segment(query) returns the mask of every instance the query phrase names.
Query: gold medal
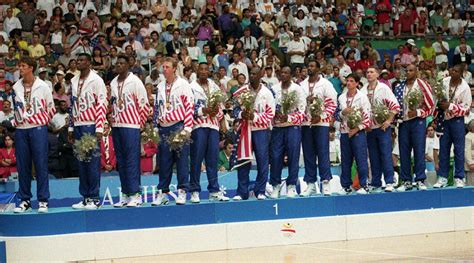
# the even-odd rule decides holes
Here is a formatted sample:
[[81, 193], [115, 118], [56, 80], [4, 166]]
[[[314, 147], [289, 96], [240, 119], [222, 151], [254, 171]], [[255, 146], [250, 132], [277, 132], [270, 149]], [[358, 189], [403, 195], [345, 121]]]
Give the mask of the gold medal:
[[26, 110], [29, 111], [30, 111], [31, 108], [31, 104], [29, 102], [26, 106]]
[[118, 104], [119, 108], [122, 108], [123, 104], [123, 100], [121, 99], [119, 99]]
[[166, 108], [168, 111], [171, 110], [171, 105], [168, 101], [168, 103], [166, 103]]

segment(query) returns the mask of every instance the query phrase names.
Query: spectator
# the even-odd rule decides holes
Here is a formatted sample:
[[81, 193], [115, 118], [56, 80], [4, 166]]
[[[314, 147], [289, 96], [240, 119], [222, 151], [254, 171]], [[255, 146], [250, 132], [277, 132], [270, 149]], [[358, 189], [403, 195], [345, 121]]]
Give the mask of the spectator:
[[114, 149], [113, 139], [112, 139], [110, 126], [107, 122], [104, 125], [104, 134], [101, 140], [101, 170], [104, 172], [109, 173], [115, 170], [116, 166], [116, 157]]
[[260, 24], [261, 30], [262, 28], [263, 35], [271, 40], [273, 40], [275, 37], [278, 29], [274, 22], [272, 21], [271, 20], [271, 16], [270, 14], [266, 14], [264, 17], [264, 21]]
[[427, 128], [426, 144], [425, 155], [425, 160], [434, 164], [435, 170], [438, 171], [439, 167], [439, 161], [438, 157], [439, 151], [439, 139], [435, 134], [435, 128], [431, 125], [430, 124]]
[[455, 36], [459, 36], [464, 34], [464, 23], [462, 19], [461, 20], [459, 11], [455, 11], [453, 17], [449, 19], [448, 27], [449, 31], [449, 34]]
[[421, 10], [419, 15], [415, 21], [416, 33], [416, 35], [420, 37], [424, 37], [428, 31], [428, 20], [426, 12], [427, 11]]
[[434, 10], [434, 12], [431, 16], [430, 14], [430, 22], [431, 30], [436, 33], [438, 34], [442, 34], [445, 30], [444, 29], [444, 23], [443, 19], [442, 10], [443, 9], [441, 5], [437, 5]]
[[0, 149], [0, 180], [6, 181], [9, 176], [13, 173], [17, 173], [16, 166], [16, 161], [14, 144], [13, 137], [9, 135], [4, 136], [5, 148]]
[[404, 36], [409, 35], [411, 36], [415, 34], [415, 18], [413, 12], [412, 14], [412, 9], [407, 8], [405, 10], [400, 17], [400, 22], [398, 25], [398, 31], [397, 29], [398, 34], [395, 36], [406, 35]]
[[4, 124], [6, 122], [4, 121], [11, 123], [14, 119], [14, 112], [13, 112], [11, 103], [9, 100], [5, 100], [2, 104], [2, 111], [0, 111], [0, 124]]
[[434, 66], [435, 64], [436, 52], [432, 45], [432, 43], [430, 39], [429, 38], [425, 38], [425, 42], [423, 47], [421, 47], [420, 52], [422, 59], [430, 66]]
[[465, 44], [461, 44], [459, 47], [459, 53], [454, 55], [453, 60], [453, 65], [457, 65], [463, 63], [470, 65], [471, 63], [471, 54], [468, 53], [467, 45]]
[[[153, 141], [149, 140], [147, 141], [142, 141], [141, 152], [140, 164], [142, 176], [143, 175], [151, 174], [154, 170], [153, 161], [155, 154], [157, 151], [157, 146]], [[142, 133], [142, 137], [143, 139], [143, 135]]]
[[371, 1], [365, 1], [366, 5], [365, 6], [365, 12], [363, 21], [362, 26], [362, 33], [365, 35], [370, 35], [372, 31], [375, 22], [376, 16], [376, 12], [373, 8], [372, 3]]
[[224, 148], [220, 151], [219, 155], [218, 164], [218, 168], [220, 172], [229, 171], [231, 170], [232, 166], [232, 158], [233, 158], [232, 154], [234, 149], [234, 145], [231, 140], [227, 139], [224, 143]]
[[465, 172], [466, 181], [466, 185], [470, 186], [474, 186], [474, 120], [471, 120], [468, 125], [468, 132], [466, 136], [465, 143], [465, 162], [464, 166], [466, 173]]
[[57, 100], [59, 105], [56, 113], [51, 120], [49, 127], [51, 132], [56, 135], [60, 132], [65, 129], [67, 129], [68, 125], [69, 115], [67, 111], [68, 109], [68, 105], [66, 101], [64, 100], [59, 100], [55, 98], [55, 100]]
[[387, 0], [379, 0], [377, 4], [376, 5], [377, 17], [376, 15], [377, 21], [377, 22], [380, 26], [384, 34], [387, 36], [389, 32], [390, 28], [390, 18], [391, 8], [392, 8], [389, 1]]
[[300, 32], [298, 31], [294, 33], [294, 39], [288, 43], [288, 56], [290, 56], [290, 63], [292, 71], [294, 71], [296, 67], [298, 67], [302, 68], [304, 65], [304, 57], [306, 50], [306, 46], [302, 40], [300, 38]]
[[7, 15], [3, 22], [5, 32], [9, 35], [11, 31], [15, 29], [21, 29], [22, 27], [20, 20], [15, 16], [13, 16], [13, 12], [12, 8], [8, 8], [6, 14], [7, 12]]
[[339, 69], [339, 75], [343, 78], [345, 79], [352, 71], [350, 67], [346, 64], [343, 56], [342, 55], [338, 55], [337, 60], [338, 60], [338, 64], [337, 66]]
[[448, 59], [447, 55], [449, 50], [449, 45], [447, 42], [443, 41], [443, 37], [441, 34], [437, 34], [436, 37], [436, 41], [433, 45], [434, 51], [435, 49], [436, 55], [435, 62], [438, 67], [442, 63], [448, 63]]
[[321, 41], [320, 46], [320, 50], [323, 50], [326, 57], [330, 57], [333, 53], [335, 49], [336, 49], [340, 50], [345, 44], [344, 42], [340, 37], [336, 36], [332, 27], [328, 27], [326, 30], [327, 34], [326, 35]]

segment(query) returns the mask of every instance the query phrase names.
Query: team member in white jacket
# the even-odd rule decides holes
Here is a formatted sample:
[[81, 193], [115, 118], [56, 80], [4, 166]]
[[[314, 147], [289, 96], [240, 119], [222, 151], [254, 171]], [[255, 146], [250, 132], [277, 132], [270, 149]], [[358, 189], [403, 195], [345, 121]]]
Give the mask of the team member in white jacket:
[[135, 75], [129, 71], [128, 56], [121, 55], [117, 58], [116, 69], [118, 76], [113, 79], [111, 83], [113, 117], [112, 128], [115, 152], [117, 159], [117, 169], [119, 173], [123, 195], [120, 202], [114, 206], [118, 207], [126, 206], [131, 207], [141, 206], [142, 202], [140, 184], [141, 180], [140, 161], [141, 150], [140, 143], [140, 129], [144, 127], [150, 110], [146, 90], [141, 80]]
[[253, 153], [255, 153], [257, 168], [257, 174], [254, 191], [256, 197], [260, 200], [266, 199], [265, 190], [268, 176], [269, 156], [269, 131], [272, 120], [275, 114], [275, 104], [273, 94], [261, 81], [261, 73], [260, 68], [256, 67], [251, 69], [250, 78], [250, 83], [239, 88], [233, 95], [238, 100], [241, 95], [247, 92], [253, 92], [256, 96], [253, 109], [247, 109], [242, 105], [238, 105], [234, 109], [234, 115], [236, 119], [240, 120], [240, 135], [238, 141], [237, 153], [238, 167], [238, 182], [237, 193], [233, 200], [240, 201], [238, 200], [248, 199], [249, 195], [249, 175], [251, 164], [249, 160], [253, 159]]
[[[338, 108], [335, 115], [341, 122], [341, 137], [340, 141], [341, 145], [341, 185], [347, 195], [352, 192], [351, 184], [352, 186], [351, 172], [354, 158], [356, 162], [358, 175], [361, 188], [356, 192], [360, 194], [366, 194], [370, 191], [367, 186], [368, 167], [367, 158], [367, 150], [366, 129], [370, 127], [370, 103], [366, 95], [358, 90], [360, 78], [354, 74], [350, 74], [346, 77], [347, 85], [347, 91], [342, 94], [338, 100]], [[361, 121], [355, 128], [350, 128], [348, 124], [348, 118], [357, 111], [360, 113]]]
[[462, 66], [456, 65], [450, 71], [450, 77], [443, 79], [442, 83], [447, 100], [441, 101], [438, 106], [445, 111], [445, 116], [443, 124], [444, 128], [444, 132], [440, 139], [438, 180], [434, 187], [437, 188], [447, 186], [447, 179], [449, 172], [449, 168], [450, 150], [453, 144], [455, 154], [454, 158], [455, 162], [454, 177], [456, 187], [460, 188], [464, 187], [464, 167], [465, 134], [464, 117], [470, 113], [472, 98], [470, 87], [462, 77]]
[[[306, 190], [300, 195], [307, 196], [316, 194], [316, 169], [318, 169], [320, 178], [322, 182], [322, 191], [324, 195], [331, 195], [329, 182], [332, 178], [330, 167], [329, 132], [329, 124], [332, 119], [337, 106], [337, 93], [331, 82], [321, 76], [319, 71], [320, 65], [317, 61], [311, 60], [308, 64], [308, 73], [309, 77], [300, 84], [304, 92], [307, 103], [305, 118], [302, 126], [302, 144], [305, 170], [304, 180], [308, 185]], [[312, 116], [310, 109], [310, 105], [317, 97], [324, 102], [322, 112], [319, 116]]]
[[[281, 187], [281, 176], [283, 167], [285, 152], [288, 157], [288, 176], [286, 180], [288, 198], [293, 198], [297, 195], [296, 186], [298, 178], [300, 150], [301, 150], [301, 124], [304, 118], [304, 112], [306, 108], [306, 97], [301, 87], [291, 80], [291, 70], [288, 66], [281, 69], [281, 82], [272, 87], [275, 94], [276, 113], [273, 122], [273, 127], [271, 135], [270, 152], [271, 159], [270, 178], [270, 183], [273, 187], [273, 191], [270, 198], [279, 198]], [[296, 98], [293, 106], [283, 108], [285, 103], [283, 102], [296, 93]]]
[[69, 141], [80, 140], [85, 134], [96, 135], [97, 139], [97, 148], [91, 157], [90, 161], [83, 161], [79, 160], [79, 191], [84, 200], [72, 206], [75, 209], [97, 209], [100, 205], [99, 191], [100, 189], [100, 142], [102, 137], [106, 115], [107, 106], [106, 89], [104, 82], [101, 77], [91, 70], [91, 55], [83, 53], [78, 55], [77, 64], [80, 74], [71, 80], [72, 87], [71, 106], [69, 122]]
[[386, 185], [385, 192], [392, 192], [394, 189], [394, 171], [392, 163], [392, 137], [391, 124], [395, 116], [400, 111], [400, 107], [396, 98], [391, 89], [385, 84], [378, 81], [379, 73], [377, 69], [373, 67], [368, 67], [367, 74], [368, 84], [364, 86], [361, 90], [362, 93], [366, 94], [370, 102], [372, 109], [380, 104], [386, 106], [389, 111], [388, 118], [381, 123], [378, 123], [373, 111], [371, 117], [371, 122], [370, 127], [367, 131], [367, 140], [372, 178], [371, 185], [374, 191], [379, 191], [382, 185], [381, 178], [383, 172]]
[[191, 194], [190, 202], [199, 204], [200, 200], [199, 194], [201, 191], [200, 183], [201, 167], [202, 162], [205, 160], [205, 164], [208, 181], [209, 200], [218, 201], [226, 201], [230, 200], [219, 191], [217, 163], [219, 152], [219, 131], [220, 121], [223, 117], [222, 106], [218, 105], [214, 108], [209, 107], [209, 99], [211, 94], [220, 90], [213, 80], [209, 79], [210, 72], [208, 64], [204, 62], [199, 64], [198, 73], [198, 79], [194, 81], [190, 84], [194, 98], [194, 125], [191, 137], [192, 139], [191, 149], [190, 182], [189, 190]]
[[[154, 121], [159, 127], [159, 134], [161, 138], [165, 138], [171, 134], [178, 131], [185, 133], [186, 136], [191, 136], [193, 125], [194, 101], [190, 85], [187, 81], [176, 75], [177, 61], [172, 58], [165, 58], [162, 66], [165, 79], [158, 86], [158, 90], [155, 101], [155, 112]], [[175, 203], [183, 206], [186, 202], [186, 192], [188, 188], [189, 176], [189, 165], [190, 145], [184, 145], [180, 152], [171, 150], [166, 140], [159, 144], [157, 159], [160, 168], [159, 173], [158, 195], [152, 205], [166, 205], [169, 201], [166, 195], [169, 191], [173, 169], [173, 165], [176, 164], [178, 184], [178, 196]]]
[[25, 57], [20, 60], [19, 65], [20, 73], [22, 77], [13, 87], [14, 93], [13, 102], [15, 119], [12, 124], [16, 127], [15, 137], [17, 166], [19, 177], [19, 183], [18, 198], [22, 201], [14, 210], [15, 213], [22, 213], [31, 209], [31, 204], [30, 200], [32, 197], [31, 189], [32, 171], [32, 162], [35, 166], [37, 186], [37, 198], [39, 202], [39, 207], [38, 212], [43, 213], [48, 211], [49, 188], [48, 173], [48, 139], [47, 126], [55, 112], [54, 104], [52, 94], [47, 84], [32, 74], [36, 68], [36, 61], [30, 57]]

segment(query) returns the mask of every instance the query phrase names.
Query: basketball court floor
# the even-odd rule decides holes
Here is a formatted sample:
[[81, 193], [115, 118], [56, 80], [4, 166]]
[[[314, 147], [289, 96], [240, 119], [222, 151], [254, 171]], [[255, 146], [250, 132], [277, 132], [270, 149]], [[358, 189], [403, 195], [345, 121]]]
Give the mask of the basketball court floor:
[[[101, 263], [112, 262], [116, 263], [135, 262], [233, 262], [270, 262], [274, 263], [313, 262], [474, 262], [474, 230], [466, 231], [440, 233], [360, 240], [294, 245], [217, 251], [147, 257], [130, 258], [96, 261]], [[176, 240], [172, 242], [180, 242]]]

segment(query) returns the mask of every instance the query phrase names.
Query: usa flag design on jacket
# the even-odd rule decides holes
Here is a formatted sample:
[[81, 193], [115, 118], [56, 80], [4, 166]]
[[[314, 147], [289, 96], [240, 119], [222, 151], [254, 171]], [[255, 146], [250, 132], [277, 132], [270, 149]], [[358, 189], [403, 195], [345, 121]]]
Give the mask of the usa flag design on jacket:
[[[397, 114], [400, 110], [400, 106], [395, 96], [390, 88], [385, 84], [377, 81], [376, 87], [372, 90], [368, 89], [368, 84], [364, 85], [364, 86], [360, 91], [365, 94], [368, 98], [372, 108], [373, 107], [378, 104], [384, 104], [388, 109], [392, 113]], [[373, 129], [380, 128], [383, 123], [377, 123], [372, 115], [370, 128]]]
[[222, 107], [220, 107], [217, 116], [213, 117], [208, 116], [203, 114], [202, 109], [208, 107], [208, 103], [209, 95], [215, 92], [221, 90], [213, 80], [208, 79], [207, 83], [207, 87], [200, 85], [195, 79], [190, 85], [193, 93], [194, 101], [194, 129], [204, 127], [219, 130], [219, 124], [223, 117]]
[[434, 101], [431, 88], [429, 84], [424, 81], [420, 79], [416, 79], [412, 87], [408, 87], [406, 81], [401, 82], [394, 87], [394, 94], [397, 99], [400, 106], [400, 111], [397, 116], [398, 121], [406, 121], [410, 119], [408, 116], [408, 103], [405, 103], [408, 93], [416, 89], [420, 89], [424, 95], [424, 99], [422, 104], [418, 110], [417, 108], [417, 117], [424, 118], [428, 117], [434, 109]]
[[[335, 111], [337, 107], [337, 93], [334, 88], [331, 82], [324, 78], [320, 74], [318, 82], [313, 83], [309, 83], [309, 77], [304, 80], [300, 85], [305, 95], [305, 99], [309, 96], [318, 97], [322, 99], [324, 103], [324, 110], [320, 117], [321, 117], [321, 121], [314, 126], [328, 126], [333, 117]], [[307, 107], [304, 120], [302, 124], [304, 126], [311, 126], [311, 114], [309, 111], [309, 105], [306, 105]]]
[[96, 125], [96, 132], [103, 133], [104, 125], [106, 118], [106, 113], [108, 104], [107, 99], [107, 91], [103, 79], [98, 74], [91, 70], [85, 80], [80, 80], [80, 75], [75, 76], [71, 81], [71, 89], [72, 93], [71, 100], [71, 106], [70, 113], [72, 116], [69, 123], [69, 131], [73, 131], [74, 126]]
[[445, 113], [445, 121], [457, 117], [463, 117], [469, 115], [472, 101], [471, 91], [469, 86], [467, 82], [463, 79], [461, 79], [461, 83], [456, 87], [450, 87], [450, 83], [451, 77], [448, 77], [442, 80], [442, 84], [444, 89], [446, 98], [449, 98], [450, 103], [449, 107]]
[[141, 80], [135, 75], [129, 72], [128, 75], [123, 82], [118, 80], [118, 76], [111, 81], [111, 89], [113, 112], [113, 120], [112, 127], [133, 128], [139, 128], [143, 127], [147, 120], [150, 109], [146, 90]]
[[13, 87], [14, 92], [14, 96], [13, 100], [14, 104], [14, 119], [12, 125], [19, 129], [27, 129], [47, 125], [50, 121], [56, 112], [52, 94], [47, 83], [36, 77], [30, 92], [25, 92], [25, 88], [23, 85], [23, 79], [18, 80]]
[[[298, 101], [296, 109], [291, 109], [288, 115], [288, 121], [285, 123], [275, 123], [274, 121], [274, 126], [277, 127], [298, 126], [301, 125], [304, 120], [305, 116], [306, 102], [306, 97], [301, 87], [297, 84], [292, 81], [290, 85], [286, 92], [288, 94], [292, 92], [296, 92]], [[282, 83], [281, 82], [271, 87], [275, 93], [275, 99], [276, 109], [280, 109], [285, 96], [285, 92], [282, 87]]]
[[[275, 101], [272, 92], [263, 84], [261, 84], [256, 97], [254, 108], [254, 119], [250, 121], [241, 119], [242, 108], [238, 108], [233, 111], [236, 118], [241, 120], [239, 142], [237, 152], [237, 160], [244, 160], [253, 159], [252, 152], [252, 146], [251, 131], [253, 131], [269, 129], [275, 113]], [[234, 92], [233, 96], [238, 99], [240, 95], [253, 89], [249, 85], [245, 85]]]
[[164, 127], [169, 127], [179, 122], [184, 122], [185, 130], [191, 133], [193, 126], [194, 100], [190, 85], [187, 81], [177, 75], [172, 84], [162, 80], [158, 85], [158, 90], [155, 102], [155, 114], [154, 119], [156, 123]]
[[340, 129], [341, 133], [349, 133], [350, 129], [347, 123], [347, 117], [342, 114], [342, 111], [348, 107], [350, 107], [355, 110], [362, 110], [362, 121], [358, 128], [359, 130], [363, 130], [370, 127], [371, 107], [370, 103], [366, 95], [360, 91], [357, 91], [353, 97], [348, 97], [346, 92], [340, 95], [338, 102], [338, 108], [335, 115], [337, 119], [341, 121], [341, 127]]

